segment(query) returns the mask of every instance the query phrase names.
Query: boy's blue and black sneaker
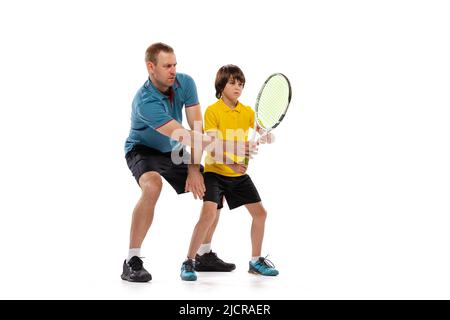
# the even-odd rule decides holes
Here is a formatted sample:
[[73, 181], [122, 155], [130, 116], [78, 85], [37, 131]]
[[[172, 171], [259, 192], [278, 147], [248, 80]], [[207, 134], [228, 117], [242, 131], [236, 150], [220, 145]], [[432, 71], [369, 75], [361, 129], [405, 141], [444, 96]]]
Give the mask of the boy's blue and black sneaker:
[[217, 254], [211, 251], [202, 255], [201, 256], [197, 254], [195, 258], [195, 271], [204, 272], [209, 272], [207, 271], [216, 272], [230, 272], [236, 268], [235, 264], [231, 263], [227, 263], [217, 257]]
[[191, 259], [187, 259], [187, 260], [183, 262], [181, 269], [181, 273], [180, 275], [182, 280], [187, 281], [195, 281], [197, 280], [197, 276], [194, 270], [194, 261]]
[[248, 272], [250, 273], [267, 276], [276, 276], [280, 273], [276, 270], [274, 264], [269, 260], [263, 257], [259, 257], [259, 259], [255, 262], [250, 261], [249, 264], [249, 270]]
[[149, 282], [152, 278], [151, 274], [143, 267], [143, 262], [138, 256], [133, 256], [127, 263], [126, 259], [123, 264], [123, 272], [121, 276], [122, 279], [127, 281], [134, 282]]

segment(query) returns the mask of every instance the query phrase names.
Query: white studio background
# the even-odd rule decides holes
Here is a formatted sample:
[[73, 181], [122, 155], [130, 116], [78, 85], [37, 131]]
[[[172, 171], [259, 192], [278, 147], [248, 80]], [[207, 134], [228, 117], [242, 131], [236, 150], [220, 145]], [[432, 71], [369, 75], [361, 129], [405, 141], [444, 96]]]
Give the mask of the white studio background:
[[[449, 223], [450, 161], [449, 144], [450, 122], [450, 5], [445, 1], [167, 1], [17, 1], [0, 2], [0, 131], [2, 154], [0, 165], [0, 271], [4, 276], [0, 289], [0, 299], [93, 298], [162, 299], [450, 299]], [[288, 115], [276, 132], [277, 143], [261, 147], [259, 156], [253, 160], [249, 172], [258, 187], [269, 214], [263, 250], [280, 270], [280, 276], [272, 279], [254, 277], [245, 273], [250, 253], [250, 218], [244, 209], [224, 210], [212, 247], [222, 258], [239, 266], [232, 274], [201, 275], [196, 283], [181, 282], [179, 272], [201, 204], [190, 195], [178, 196], [165, 184], [151, 229], [143, 247], [146, 265], [155, 279], [149, 284], [131, 284], [120, 281], [122, 260], [126, 257], [131, 213], [140, 193], [124, 161], [123, 144], [129, 129], [130, 105], [135, 93], [147, 78], [143, 55], [148, 45], [161, 40], [175, 47], [179, 72], [189, 73], [196, 81], [203, 110], [214, 101], [214, 75], [221, 65], [231, 63], [241, 66], [248, 80], [241, 101], [252, 106], [263, 79], [272, 72], [284, 72], [293, 84], [293, 99]]]

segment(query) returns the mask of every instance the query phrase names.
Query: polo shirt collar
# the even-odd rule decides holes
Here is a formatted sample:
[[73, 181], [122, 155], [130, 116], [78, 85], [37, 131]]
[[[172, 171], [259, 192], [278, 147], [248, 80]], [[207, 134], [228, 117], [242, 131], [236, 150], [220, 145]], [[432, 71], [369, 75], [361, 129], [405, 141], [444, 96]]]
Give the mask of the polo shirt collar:
[[222, 100], [224, 99], [220, 99], [220, 103], [224, 112], [236, 111], [236, 112], [240, 113], [242, 110], [243, 106], [239, 101], [234, 109], [232, 109]]
[[[146, 82], [145, 85], [145, 86], [150, 89], [150, 88], [159, 95], [165, 98], [171, 97], [167, 95], [158, 90], [154, 85], [151, 80], [149, 76]], [[170, 88], [171, 90], [170, 95], [174, 96], [175, 92], [176, 89], [181, 88], [181, 85], [179, 81], [178, 82], [178, 77], [176, 77], [175, 82]]]

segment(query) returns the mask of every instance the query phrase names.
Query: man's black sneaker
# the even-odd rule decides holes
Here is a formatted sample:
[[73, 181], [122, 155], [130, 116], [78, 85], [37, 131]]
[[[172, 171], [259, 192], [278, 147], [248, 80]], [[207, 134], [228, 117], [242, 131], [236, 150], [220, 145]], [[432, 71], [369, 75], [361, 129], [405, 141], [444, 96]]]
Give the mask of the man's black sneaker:
[[230, 272], [236, 268], [235, 264], [231, 263], [227, 263], [217, 257], [217, 254], [211, 251], [202, 255], [201, 256], [197, 254], [195, 258], [195, 271], [203, 272], [207, 271], [224, 272]]
[[143, 266], [143, 262], [139, 257], [135, 256], [133, 256], [128, 262], [124, 261], [123, 266], [123, 272], [121, 276], [122, 279], [127, 281], [134, 282], [147, 282], [151, 280], [152, 278], [150, 274]]

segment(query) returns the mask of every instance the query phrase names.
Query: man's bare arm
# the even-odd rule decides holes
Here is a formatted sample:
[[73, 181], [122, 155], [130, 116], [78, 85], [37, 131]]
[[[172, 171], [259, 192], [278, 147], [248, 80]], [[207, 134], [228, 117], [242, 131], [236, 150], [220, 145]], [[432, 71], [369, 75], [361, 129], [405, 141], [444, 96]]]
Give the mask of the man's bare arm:
[[173, 119], [164, 125], [156, 129], [160, 133], [187, 146], [200, 148], [209, 152], [214, 152], [214, 158], [219, 161], [223, 160], [224, 152], [232, 153], [242, 157], [254, 155], [257, 151], [257, 143], [231, 141], [227, 141], [214, 138], [195, 131], [186, 129], [179, 123]]

